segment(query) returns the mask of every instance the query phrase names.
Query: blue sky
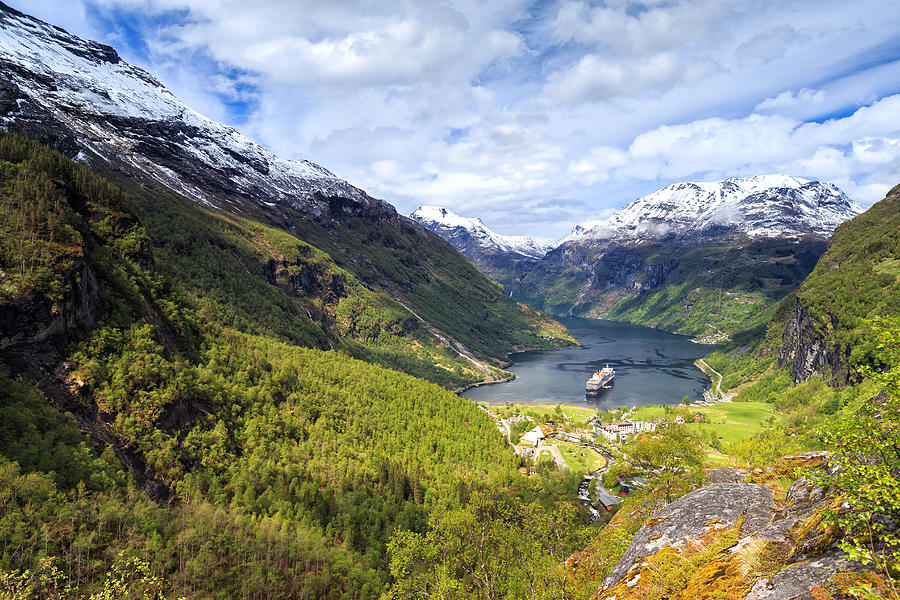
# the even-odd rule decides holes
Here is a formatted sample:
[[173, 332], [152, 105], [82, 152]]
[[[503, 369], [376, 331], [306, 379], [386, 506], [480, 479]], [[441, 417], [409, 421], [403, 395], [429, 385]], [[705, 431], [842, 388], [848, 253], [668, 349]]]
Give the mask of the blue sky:
[[564, 234], [576, 223], [598, 219], [636, 197], [673, 182], [777, 172], [833, 182], [866, 206], [900, 181], [900, 0], [819, 1], [648, 0], [644, 2], [567, 0], [530, 3], [507, 0], [395, 0], [391, 2], [275, 0], [5, 0], [17, 8], [81, 35], [113, 44], [125, 59], [147, 68], [196, 110], [233, 126], [285, 157], [311, 159], [408, 213], [421, 204], [440, 204], [466, 216], [478, 216], [501, 233], [554, 238]]

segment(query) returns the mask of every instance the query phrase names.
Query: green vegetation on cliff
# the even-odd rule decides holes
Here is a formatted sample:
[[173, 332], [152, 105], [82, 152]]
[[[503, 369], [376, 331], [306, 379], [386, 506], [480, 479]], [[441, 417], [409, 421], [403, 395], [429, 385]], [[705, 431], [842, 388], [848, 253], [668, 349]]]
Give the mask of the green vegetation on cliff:
[[543, 260], [513, 289], [513, 296], [556, 315], [568, 314], [625, 321], [675, 332], [718, 340], [769, 321], [778, 302], [799, 285], [825, 249], [825, 243], [818, 239], [795, 240], [731, 238], [725, 237], [691, 241], [662, 241], [621, 248], [610, 242], [583, 242], [579, 248], [561, 247], [550, 254], [560, 260]]
[[[175, 594], [195, 598], [378, 597], [389, 583], [387, 542], [398, 531], [426, 533], [430, 513], [463, 507], [473, 491], [487, 486], [540, 508], [572, 500], [577, 482], [550, 478], [535, 484], [518, 476], [518, 462], [490, 420], [476, 406], [430, 382], [373, 363], [398, 367], [449, 386], [484, 376], [431, 335], [400, 302], [366, 285], [322, 251], [282, 231], [234, 216], [209, 213], [183, 200], [130, 187], [127, 194], [83, 166], [23, 138], [0, 136], [0, 199], [3, 359], [39, 382], [40, 389], [0, 370], [0, 594], [51, 594], [32, 585], [36, 580], [74, 586], [70, 597], [94, 592], [113, 580], [104, 573], [117, 564], [163, 576]], [[551, 344], [534, 333], [569, 335], [559, 325], [506, 300], [479, 313], [473, 300], [469, 307], [490, 328], [492, 313], [533, 328], [531, 333], [511, 332], [490, 344], [499, 351], [511, 340]], [[46, 321], [23, 322], [22, 311], [33, 310]]]

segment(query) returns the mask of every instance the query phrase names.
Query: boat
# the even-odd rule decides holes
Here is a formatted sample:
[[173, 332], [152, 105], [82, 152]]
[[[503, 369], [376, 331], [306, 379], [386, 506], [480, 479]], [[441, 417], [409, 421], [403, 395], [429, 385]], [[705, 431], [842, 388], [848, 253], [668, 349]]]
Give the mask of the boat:
[[607, 364], [604, 368], [593, 373], [586, 383], [585, 394], [588, 396], [594, 396], [598, 395], [600, 389], [607, 389], [615, 376], [615, 370]]

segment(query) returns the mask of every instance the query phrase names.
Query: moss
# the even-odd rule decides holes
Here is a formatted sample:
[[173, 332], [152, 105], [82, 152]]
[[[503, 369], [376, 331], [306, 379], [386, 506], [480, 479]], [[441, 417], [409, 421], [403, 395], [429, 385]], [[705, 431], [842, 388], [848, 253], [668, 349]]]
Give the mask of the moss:
[[[605, 598], [614, 596], [617, 600], [638, 599], [645, 600], [667, 598], [693, 598], [697, 592], [688, 593], [688, 589], [693, 589], [692, 582], [697, 578], [703, 581], [715, 579], [715, 574], [720, 572], [719, 566], [711, 565], [711, 561], [736, 543], [740, 537], [740, 523], [734, 527], [714, 530], [678, 548], [666, 545], [655, 554], [645, 557], [628, 571], [628, 575], [614, 587], [601, 593], [597, 598]], [[628, 582], [632, 582], [633, 587], [629, 587]], [[713, 598], [718, 596], [707, 596]]]
[[645, 526], [648, 527], [652, 527], [663, 522], [668, 519], [670, 515], [661, 515], [659, 516], [650, 518], [646, 521]]
[[828, 525], [825, 521], [825, 517], [840, 510], [843, 501], [842, 497], [835, 497], [827, 506], [816, 510], [806, 519], [798, 523], [787, 532], [787, 537], [793, 541], [795, 551], [803, 547], [803, 552], [811, 556], [817, 556], [829, 548], [841, 537], [842, 533], [840, 529], [833, 525]]

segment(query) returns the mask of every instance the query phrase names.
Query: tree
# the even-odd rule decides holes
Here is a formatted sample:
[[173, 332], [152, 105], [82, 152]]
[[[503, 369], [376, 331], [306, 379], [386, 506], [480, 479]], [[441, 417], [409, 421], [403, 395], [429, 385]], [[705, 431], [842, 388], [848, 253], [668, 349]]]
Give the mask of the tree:
[[827, 512], [826, 523], [839, 526], [846, 534], [840, 545], [851, 558], [873, 566], [885, 575], [891, 589], [891, 597], [897, 599], [900, 595], [893, 577], [900, 562], [900, 534], [897, 527], [900, 522], [900, 320], [876, 319], [872, 324], [877, 340], [873, 366], [862, 371], [883, 389], [876, 397], [847, 409], [820, 430], [821, 439], [833, 450], [830, 459], [830, 473], [817, 475], [817, 483], [826, 487], [832, 486], [848, 506], [848, 511], [839, 508]]
[[568, 598], [573, 584], [561, 564], [572, 551], [585, 544], [575, 506], [564, 503], [549, 510], [536, 502], [526, 504], [505, 494], [475, 491], [464, 508], [434, 512], [429, 520], [430, 530], [426, 535], [403, 530], [395, 534], [387, 546], [391, 555], [390, 568], [394, 583], [387, 597], [398, 600], [425, 598], [456, 599], [482, 598], [489, 600], [508, 598]]
[[620, 475], [648, 474], [650, 481], [650, 492], [662, 498], [667, 503], [698, 486], [702, 481], [702, 466], [703, 452], [700, 440], [683, 425], [673, 422], [660, 423], [654, 432], [637, 435], [623, 447], [623, 459]]

